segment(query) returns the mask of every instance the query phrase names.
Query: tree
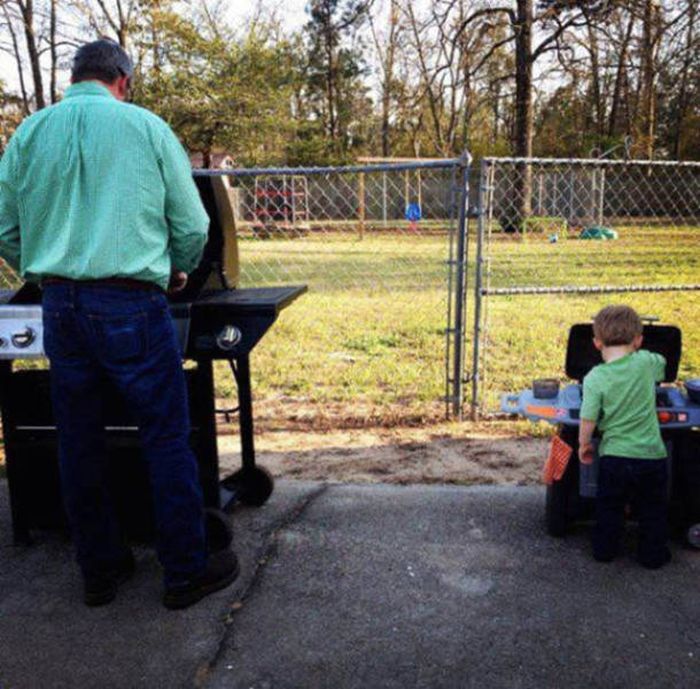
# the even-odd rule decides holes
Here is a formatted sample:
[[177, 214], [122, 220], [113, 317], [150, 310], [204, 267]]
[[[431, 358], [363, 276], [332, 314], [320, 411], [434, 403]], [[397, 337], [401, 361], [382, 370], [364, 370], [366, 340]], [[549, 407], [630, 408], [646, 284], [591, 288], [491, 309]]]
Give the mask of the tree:
[[283, 150], [290, 131], [291, 80], [287, 68], [290, 46], [284, 42], [269, 43], [258, 25], [240, 40], [216, 22], [212, 23], [204, 17], [186, 17], [170, 9], [158, 8], [149, 15], [148, 30], [134, 39], [145, 60], [148, 55], [155, 63], [155, 70], [143, 62], [140, 66], [141, 78], [136, 84], [135, 99], [160, 115], [170, 123], [190, 150], [201, 152], [208, 166], [213, 151], [223, 149], [235, 155], [241, 162], [256, 163], [274, 161]]
[[[13, 12], [14, 8], [8, 0], [0, 0], [0, 8], [3, 20], [2, 27], [9, 37], [9, 44], [4, 45], [2, 49], [13, 58], [17, 69], [19, 84], [21, 92], [23, 112], [28, 115], [30, 111], [30, 101], [25, 79], [22, 55], [18, 33], [16, 29], [16, 18]], [[8, 97], [8, 94], [3, 94], [3, 104]]]
[[355, 116], [366, 104], [366, 87], [361, 81], [366, 72], [361, 50], [362, 46], [356, 31], [367, 21], [371, 1], [355, 0], [311, 0], [308, 7], [309, 21], [305, 28], [308, 41], [307, 97], [314, 110], [314, 115], [321, 123], [330, 148], [331, 155], [341, 159], [353, 145], [352, 128], [358, 121]]
[[[681, 159], [699, 155], [697, 149], [691, 142], [696, 141], [692, 123], [700, 108], [700, 94], [698, 86], [700, 82], [700, 35], [697, 24], [700, 13], [700, 0], [678, 0], [673, 7], [665, 7], [665, 17], [663, 34], [656, 61], [657, 74], [655, 92], [657, 103], [657, 110], [655, 138], [655, 153]], [[675, 8], [677, 21], [673, 22], [674, 15], [668, 14]]]
[[382, 154], [385, 158], [391, 155], [391, 147], [390, 136], [392, 107], [394, 103], [397, 86], [394, 74], [395, 70], [396, 56], [403, 28], [400, 21], [399, 0], [389, 0], [388, 17], [388, 28], [385, 36], [381, 37], [375, 27], [375, 22], [370, 13], [369, 18], [372, 34], [381, 72], [381, 95], [380, 99], [381, 105], [381, 142]]
[[115, 40], [122, 48], [128, 48], [133, 34], [141, 29], [143, 19], [151, 9], [158, 9], [161, 3], [157, 0], [68, 0], [74, 7], [87, 23], [89, 32]]
[[[513, 146], [515, 156], [523, 158], [532, 158], [534, 127], [534, 96], [533, 77], [535, 64], [547, 53], [560, 50], [562, 42], [568, 32], [585, 25], [585, 16], [608, 9], [608, 3], [604, 0], [541, 0], [535, 7], [535, 0], [515, 0], [515, 4], [505, 3], [499, 6], [487, 5], [475, 10], [462, 21], [460, 31], [466, 31], [471, 24], [486, 16], [505, 18], [509, 24], [510, 34], [504, 41], [513, 42], [515, 57], [515, 92]], [[515, 201], [512, 205], [514, 212], [512, 216], [502, 221], [509, 230], [519, 229], [523, 220], [531, 214], [532, 178], [531, 165], [524, 163], [519, 168], [514, 190]], [[535, 41], [534, 28], [538, 28], [539, 37]]]
[[[57, 77], [60, 59], [66, 47], [74, 47], [75, 42], [66, 12], [61, 13], [61, 6], [58, 0], [0, 0], [0, 34], [5, 40], [0, 40], [0, 49], [11, 57], [16, 67], [18, 84], [24, 112], [28, 114], [34, 109], [42, 109], [48, 102], [55, 103], [58, 99]], [[44, 92], [47, 80], [49, 85], [48, 95]]]
[[7, 92], [4, 83], [0, 80], [0, 154], [1, 156], [12, 134], [20, 122], [24, 114], [24, 104], [21, 99]]
[[[675, 159], [683, 159], [690, 154], [697, 157], [700, 153], [697, 147], [692, 153], [686, 147], [686, 143], [693, 140], [692, 134], [697, 128], [697, 115], [700, 109], [700, 38], [697, 23], [700, 18], [700, 0], [685, 0], [686, 20], [678, 34], [679, 38], [668, 64], [664, 68], [661, 75], [664, 91], [669, 94], [667, 98], [668, 108], [665, 114], [665, 122], [667, 147]], [[694, 113], [696, 117], [696, 125], [689, 122]]]
[[28, 112], [30, 105], [30, 99], [24, 75], [23, 66], [22, 48], [20, 44], [19, 34], [23, 34], [24, 40], [24, 49], [27, 55], [34, 88], [33, 98], [37, 109], [43, 108], [46, 104], [44, 92], [42, 66], [40, 60], [39, 37], [37, 33], [35, 9], [34, 0], [0, 0], [2, 6], [6, 29], [11, 36], [12, 52], [18, 67], [25, 108]]
[[[257, 0], [245, 25], [231, 27], [225, 0], [0, 0], [0, 49], [12, 60], [0, 106], [6, 112], [27, 114], [59, 99], [66, 56], [78, 44], [104, 34], [125, 46], [135, 60], [135, 93], [138, 100], [166, 117], [189, 147], [205, 154], [224, 146], [242, 161], [315, 164], [348, 161], [358, 154], [380, 151], [386, 156], [456, 156], [466, 147], [478, 155], [499, 153], [519, 156], [627, 154], [643, 157], [700, 157], [700, 30], [700, 0], [374, 0], [310, 0], [305, 28], [291, 31], [268, 4], [275, 0]], [[529, 165], [523, 162], [514, 191], [515, 212], [505, 224], [516, 230], [530, 211], [531, 183]]]
[[[512, 39], [507, 36], [503, 23], [497, 17], [482, 14], [465, 24], [465, 20], [474, 9], [474, 3], [469, 0], [436, 0], [426, 8], [412, 0], [404, 0], [401, 6], [406, 35], [403, 60], [407, 65], [403, 75], [406, 97], [404, 121], [420, 123], [419, 139], [424, 153], [458, 157], [466, 147], [479, 147], [479, 142], [470, 135], [477, 113], [489, 116], [493, 110], [489, 103], [496, 91], [497, 130], [501, 126], [502, 110], [501, 84], [510, 77], [504, 67], [508, 61], [508, 44]], [[483, 127], [478, 126], [479, 135], [490, 138]]]

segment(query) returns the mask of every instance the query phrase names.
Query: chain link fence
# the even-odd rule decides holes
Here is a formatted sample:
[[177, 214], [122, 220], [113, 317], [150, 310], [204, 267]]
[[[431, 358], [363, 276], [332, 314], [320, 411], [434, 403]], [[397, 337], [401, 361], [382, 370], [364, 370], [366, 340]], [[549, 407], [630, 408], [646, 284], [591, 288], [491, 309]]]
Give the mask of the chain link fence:
[[[700, 163], [629, 161], [484, 158], [475, 172], [466, 157], [459, 159], [319, 168], [274, 168], [196, 172], [225, 176], [237, 227], [242, 287], [306, 283], [310, 290], [286, 311], [253, 353], [257, 410], [263, 416], [338, 426], [419, 421], [460, 412], [464, 387], [469, 381], [472, 416], [497, 412], [501, 393], [528, 387], [534, 377], [563, 375], [567, 331], [574, 322], [588, 321], [602, 305], [622, 300], [644, 314], [681, 326], [685, 340], [680, 378], [700, 375], [700, 277]], [[474, 280], [473, 337], [465, 337], [467, 279]], [[0, 266], [0, 288], [17, 288], [21, 282], [4, 264]], [[228, 376], [218, 376], [218, 394], [223, 397], [236, 395]], [[471, 375], [464, 375], [465, 355], [471, 363]], [[467, 207], [473, 207], [467, 231]]]
[[[240, 287], [306, 284], [309, 292], [288, 308], [254, 351], [253, 374], [258, 413], [264, 417], [331, 424], [398, 423], [445, 415], [445, 403], [461, 408], [463, 351], [464, 262], [456, 259], [465, 225], [464, 215], [467, 165], [462, 158], [347, 167], [210, 170], [197, 170], [194, 174], [223, 175], [236, 222], [240, 268]], [[23, 281], [0, 259], [0, 289], [18, 289]], [[224, 398], [236, 396], [235, 386], [226, 370], [217, 375], [217, 394]], [[459, 336], [450, 324], [460, 321]], [[455, 361], [461, 372], [454, 376]], [[455, 402], [455, 383], [460, 399]]]
[[481, 161], [479, 189], [475, 283], [475, 324], [472, 345], [472, 416], [497, 412], [501, 393], [529, 387], [534, 377], [564, 376], [565, 345], [570, 325], [587, 321], [606, 303], [625, 302], [643, 314], [682, 327], [685, 347], [679, 377], [700, 376], [700, 297], [700, 163], [488, 158]]
[[[281, 314], [279, 321], [254, 351], [254, 381], [259, 413], [272, 414], [277, 407], [283, 415], [314, 422], [328, 419], [335, 425], [362, 425], [368, 418], [381, 423], [411, 422], [431, 417], [444, 417], [446, 399], [454, 397], [453, 382], [463, 377], [452, 373], [455, 362], [454, 343], [458, 344], [457, 360], [463, 357], [462, 338], [454, 337], [453, 324], [464, 301], [455, 296], [457, 283], [464, 285], [464, 272], [456, 270], [459, 247], [459, 209], [464, 207], [467, 165], [459, 159], [437, 161], [379, 164], [337, 168], [292, 168], [207, 171], [203, 174], [223, 174], [227, 179], [237, 227], [242, 287], [306, 284], [309, 291]], [[220, 395], [233, 393], [222, 384]]]

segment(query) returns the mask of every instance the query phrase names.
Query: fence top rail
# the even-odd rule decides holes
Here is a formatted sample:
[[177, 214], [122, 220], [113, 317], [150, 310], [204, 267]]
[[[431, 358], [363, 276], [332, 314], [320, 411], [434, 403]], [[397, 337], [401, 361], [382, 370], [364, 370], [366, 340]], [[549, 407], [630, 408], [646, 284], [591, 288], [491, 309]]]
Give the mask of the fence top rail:
[[615, 159], [564, 158], [542, 158], [534, 157], [530, 158], [516, 157], [484, 157], [481, 162], [488, 165], [501, 163], [514, 164], [568, 165], [612, 166], [645, 167], [670, 167], [675, 168], [680, 167], [700, 169], [700, 161], [669, 161], [634, 159], [625, 160]]
[[597, 294], [643, 292], [683, 292], [700, 291], [700, 284], [679, 284], [621, 285], [584, 286], [578, 285], [544, 286], [530, 286], [495, 288], [481, 288], [480, 293], [484, 296], [500, 296], [566, 294]]
[[416, 162], [373, 164], [340, 166], [308, 167], [263, 167], [220, 169], [210, 169], [202, 168], [193, 170], [193, 176], [218, 176], [241, 177], [270, 176], [295, 176], [318, 175], [341, 173], [368, 173], [433, 169], [448, 169], [466, 163], [462, 158], [447, 158], [445, 159]]

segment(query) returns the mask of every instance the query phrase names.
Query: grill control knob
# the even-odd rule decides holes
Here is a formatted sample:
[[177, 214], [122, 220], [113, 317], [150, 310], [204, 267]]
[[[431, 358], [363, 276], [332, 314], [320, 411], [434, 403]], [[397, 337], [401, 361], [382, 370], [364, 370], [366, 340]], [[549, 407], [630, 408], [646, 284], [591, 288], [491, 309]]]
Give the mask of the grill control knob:
[[242, 333], [237, 327], [230, 325], [226, 325], [219, 334], [216, 339], [217, 346], [224, 351], [232, 350], [242, 339]]
[[13, 345], [18, 348], [27, 348], [36, 340], [36, 333], [30, 326], [26, 326], [24, 330], [11, 334], [11, 340]]
[[4, 337], [0, 337], [0, 348], [5, 348], [7, 345], [8, 344], [6, 339]]

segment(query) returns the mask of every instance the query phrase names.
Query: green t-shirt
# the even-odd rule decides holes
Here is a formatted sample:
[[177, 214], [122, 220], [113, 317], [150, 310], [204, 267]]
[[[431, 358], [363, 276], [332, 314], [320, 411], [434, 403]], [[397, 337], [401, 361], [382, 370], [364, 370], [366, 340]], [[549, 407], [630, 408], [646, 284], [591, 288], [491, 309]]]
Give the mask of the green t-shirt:
[[599, 449], [599, 454], [645, 459], [657, 459], [666, 457], [666, 449], [662, 440], [656, 410], [655, 384], [664, 379], [666, 361], [662, 355], [643, 350], [639, 350], [614, 361], [596, 366], [585, 377], [583, 383], [583, 400], [580, 414], [582, 419], [596, 422], [603, 436]]

